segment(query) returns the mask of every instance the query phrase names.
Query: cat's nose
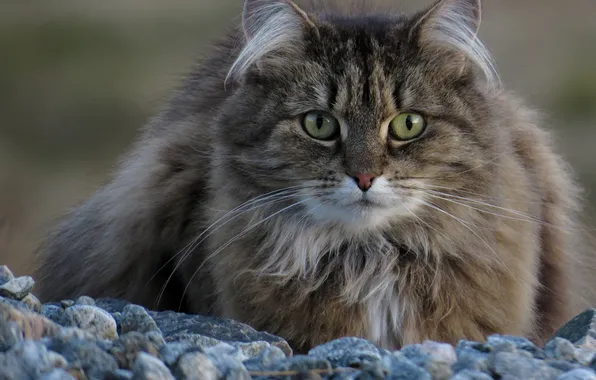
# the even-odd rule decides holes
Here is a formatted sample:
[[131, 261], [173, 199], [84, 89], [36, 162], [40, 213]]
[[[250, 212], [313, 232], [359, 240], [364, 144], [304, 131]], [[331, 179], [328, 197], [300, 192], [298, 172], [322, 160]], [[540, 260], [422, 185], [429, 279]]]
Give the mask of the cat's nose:
[[368, 191], [372, 185], [373, 182], [376, 177], [376, 176], [372, 174], [367, 174], [357, 173], [352, 175], [352, 177], [357, 184], [360, 189], [364, 192]]

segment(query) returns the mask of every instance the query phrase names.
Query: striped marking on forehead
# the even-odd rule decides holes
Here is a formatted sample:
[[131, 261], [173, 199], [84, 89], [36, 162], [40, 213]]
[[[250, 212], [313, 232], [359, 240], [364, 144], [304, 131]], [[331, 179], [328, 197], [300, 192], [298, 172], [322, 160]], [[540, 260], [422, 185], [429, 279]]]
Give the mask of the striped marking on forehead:
[[372, 36], [364, 34], [346, 40], [342, 51], [343, 59], [339, 65], [334, 68], [336, 82], [334, 86], [337, 94], [333, 94], [335, 108], [343, 112], [372, 111], [382, 116], [394, 111], [396, 106], [393, 95], [397, 85], [394, 81], [392, 73], [386, 71], [382, 50], [379, 41]]

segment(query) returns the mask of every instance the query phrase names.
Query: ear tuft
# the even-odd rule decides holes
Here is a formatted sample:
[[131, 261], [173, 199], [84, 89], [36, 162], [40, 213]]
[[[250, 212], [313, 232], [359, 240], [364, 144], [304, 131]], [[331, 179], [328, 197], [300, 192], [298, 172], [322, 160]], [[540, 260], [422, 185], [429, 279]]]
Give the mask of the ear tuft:
[[315, 27], [306, 14], [290, 0], [245, 0], [242, 18], [242, 24], [245, 40], [245, 44], [231, 68], [226, 79], [240, 79], [251, 66], [271, 54], [279, 54], [298, 53], [303, 47], [304, 42], [303, 37], [305, 26]]
[[419, 36], [421, 45], [446, 48], [459, 54], [462, 59], [459, 63], [462, 71], [467, 62], [471, 62], [479, 68], [488, 82], [489, 87], [498, 86], [499, 80], [491, 54], [478, 38], [477, 34], [481, 21], [481, 0], [440, 0], [431, 7], [418, 21], [413, 30], [417, 31]]

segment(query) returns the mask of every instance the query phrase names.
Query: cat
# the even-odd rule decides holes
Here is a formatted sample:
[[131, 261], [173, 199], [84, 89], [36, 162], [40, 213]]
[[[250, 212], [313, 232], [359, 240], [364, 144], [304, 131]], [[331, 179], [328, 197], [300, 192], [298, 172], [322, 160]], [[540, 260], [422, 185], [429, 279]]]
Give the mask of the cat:
[[302, 4], [288, 0], [244, 0], [242, 23], [217, 43], [173, 95], [165, 108], [151, 119], [109, 183], [65, 216], [39, 247], [37, 291], [43, 301], [71, 298], [79, 295], [119, 297], [152, 308], [229, 317], [285, 338], [297, 353], [342, 336], [362, 337], [388, 350], [429, 339], [455, 344], [459, 339], [483, 340], [492, 333], [523, 335], [541, 343], [570, 316], [570, 266], [582, 244], [578, 232], [581, 191], [536, 112], [502, 86], [488, 50], [477, 37], [481, 16], [480, 0], [441, 0], [413, 15], [322, 3]]

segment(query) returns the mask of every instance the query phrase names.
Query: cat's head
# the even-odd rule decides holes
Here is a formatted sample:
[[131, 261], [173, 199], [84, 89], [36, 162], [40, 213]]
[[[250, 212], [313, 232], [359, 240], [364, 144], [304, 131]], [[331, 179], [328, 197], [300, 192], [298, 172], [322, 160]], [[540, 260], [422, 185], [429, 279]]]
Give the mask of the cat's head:
[[490, 160], [495, 160], [502, 137], [498, 129], [508, 127], [497, 123], [491, 104], [498, 82], [488, 53], [476, 36], [480, 20], [480, 0], [442, 0], [425, 10], [410, 16], [386, 13], [343, 14], [302, 9], [290, 0], [246, 0], [243, 17], [244, 42], [225, 81], [235, 94], [227, 101], [218, 132], [222, 146], [221, 150], [229, 160], [228, 168], [240, 174], [247, 186], [259, 187], [261, 193], [283, 189], [298, 209], [314, 219], [366, 229], [378, 227], [400, 218], [409, 218], [420, 209], [435, 203], [430, 192], [464, 188], [477, 189], [491, 180]]

